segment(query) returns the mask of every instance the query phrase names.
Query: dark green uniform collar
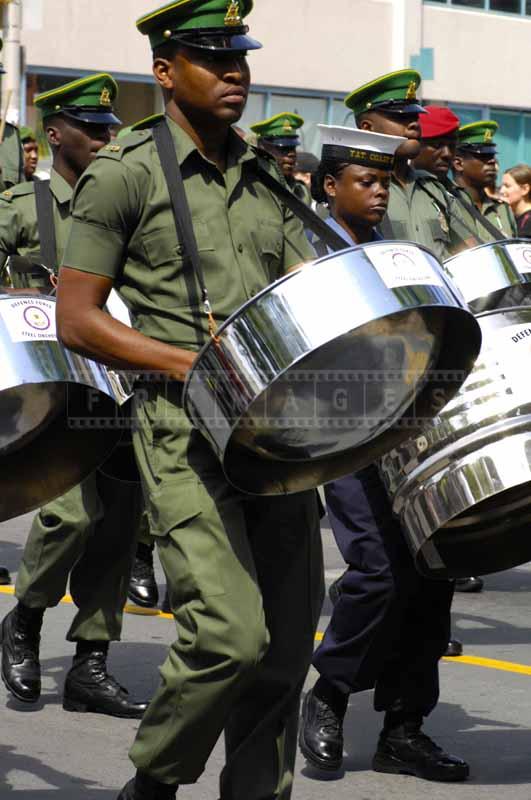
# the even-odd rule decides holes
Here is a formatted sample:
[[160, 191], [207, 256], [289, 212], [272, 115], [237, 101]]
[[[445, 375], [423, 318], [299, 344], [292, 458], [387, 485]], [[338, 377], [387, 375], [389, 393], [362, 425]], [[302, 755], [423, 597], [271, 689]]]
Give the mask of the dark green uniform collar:
[[[207, 161], [188, 134], [175, 122], [170, 117], [166, 116], [167, 121], [175, 143], [177, 156], [180, 165], [182, 165], [192, 153], [196, 153], [202, 158]], [[227, 167], [233, 166], [235, 163], [252, 160], [258, 158], [252, 150], [234, 131], [229, 131], [229, 151], [227, 161]]]
[[73, 189], [63, 177], [52, 167], [50, 177], [50, 188], [54, 197], [59, 204], [70, 203], [73, 196]]

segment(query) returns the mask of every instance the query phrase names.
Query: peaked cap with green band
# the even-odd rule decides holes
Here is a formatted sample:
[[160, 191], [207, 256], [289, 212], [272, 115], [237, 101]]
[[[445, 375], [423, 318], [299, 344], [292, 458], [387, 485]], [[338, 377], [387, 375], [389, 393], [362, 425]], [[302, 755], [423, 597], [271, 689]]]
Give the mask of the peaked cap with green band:
[[345, 98], [345, 105], [354, 112], [355, 117], [370, 110], [400, 114], [425, 113], [417, 98], [416, 93], [421, 81], [421, 76], [416, 70], [404, 69], [384, 75], [358, 88]]
[[253, 0], [175, 0], [143, 16], [136, 22], [139, 32], [149, 37], [152, 50], [167, 42], [179, 42], [190, 47], [217, 52], [231, 51], [238, 52], [259, 49], [262, 45], [247, 35], [249, 29], [243, 21], [253, 8]]
[[486, 154], [494, 154], [496, 151], [496, 144], [494, 140], [495, 135], [499, 128], [498, 122], [492, 121], [487, 121], [483, 120], [462, 126], [458, 131], [458, 138], [457, 149], [466, 152]]
[[41, 112], [43, 119], [52, 115], [61, 114], [85, 123], [108, 125], [121, 125], [119, 118], [114, 114], [113, 103], [118, 93], [118, 85], [110, 75], [105, 73], [99, 73], [69, 83], [39, 95], [34, 99], [34, 104]]
[[260, 139], [264, 139], [278, 146], [296, 146], [301, 143], [297, 132], [304, 124], [304, 119], [298, 115], [290, 112], [282, 112], [266, 120], [251, 125], [250, 128]]
[[38, 141], [35, 132], [30, 128], [26, 126], [23, 126], [19, 128], [20, 139], [23, 144], [30, 141]]

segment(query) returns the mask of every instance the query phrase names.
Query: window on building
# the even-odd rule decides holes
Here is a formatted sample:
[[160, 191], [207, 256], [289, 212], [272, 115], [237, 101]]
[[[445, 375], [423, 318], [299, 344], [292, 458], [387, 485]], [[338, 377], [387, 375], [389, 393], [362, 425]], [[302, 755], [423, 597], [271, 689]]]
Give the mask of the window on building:
[[424, 2], [431, 3], [435, 3], [454, 7], [475, 9], [503, 13], [531, 16], [531, 0], [424, 0]]
[[520, 14], [522, 9], [521, 8], [521, 0], [490, 0], [490, 10], [495, 11], [499, 11], [507, 13]]
[[452, 0], [451, 4], [455, 6], [459, 6], [480, 9], [485, 9], [485, 0]]

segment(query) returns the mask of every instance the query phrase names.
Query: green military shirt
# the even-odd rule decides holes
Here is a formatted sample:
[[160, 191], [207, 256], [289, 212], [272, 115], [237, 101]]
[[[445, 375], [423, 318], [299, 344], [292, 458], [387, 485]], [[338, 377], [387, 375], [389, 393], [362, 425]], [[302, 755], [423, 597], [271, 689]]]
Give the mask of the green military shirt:
[[451, 255], [450, 217], [447, 195], [437, 179], [429, 173], [410, 168], [405, 187], [392, 175], [387, 216], [381, 226], [381, 231], [385, 238], [412, 241], [427, 247], [442, 261]]
[[15, 185], [24, 180], [23, 166], [24, 166], [22, 145], [21, 146], [19, 131], [16, 126], [7, 123], [5, 129], [3, 141], [0, 144], [0, 191]]
[[[513, 213], [508, 205], [500, 201], [488, 198], [479, 210], [490, 223], [500, 230], [502, 236], [511, 238], [517, 236], [517, 228]], [[495, 241], [496, 237], [476, 220], [466, 208], [473, 205], [473, 200], [465, 188], [453, 183], [453, 190], [457, 191], [460, 201], [454, 199], [456, 212], [462, 214], [467, 226], [473, 230], [480, 244]]]
[[[35, 182], [24, 182], [0, 194], [0, 270], [4, 267], [7, 257], [11, 255], [20, 255], [38, 262], [40, 258], [40, 247], [35, 196]], [[52, 168], [50, 182], [50, 189], [52, 193], [58, 264], [61, 262], [70, 227], [70, 205], [73, 193], [72, 188], [61, 175]], [[35, 277], [29, 279], [29, 286], [43, 286], [42, 271], [35, 272]], [[16, 276], [12, 275], [13, 286], [17, 287]]]
[[[197, 322], [189, 297], [186, 271], [192, 269], [177, 238], [167, 187], [151, 130], [134, 132], [116, 144], [105, 146], [77, 184], [73, 203], [71, 232], [64, 257], [64, 265], [112, 279], [133, 314], [135, 327], [145, 335], [192, 350], [198, 347], [198, 337], [206, 342], [208, 335], [207, 321], [203, 313]], [[226, 172], [222, 173], [200, 153], [189, 136], [172, 121], [168, 120], [182, 174], [205, 279], [216, 320], [222, 322], [239, 307], [295, 264], [315, 256], [300, 222], [256, 178], [257, 154], [234, 133], [230, 135]], [[267, 169], [278, 178], [279, 173], [273, 161], [266, 161]]]
[[508, 204], [499, 200], [488, 198], [482, 205], [481, 211], [486, 218], [496, 227], [500, 229], [501, 233], [508, 238], [513, 238], [518, 236], [517, 224], [513, 212]]

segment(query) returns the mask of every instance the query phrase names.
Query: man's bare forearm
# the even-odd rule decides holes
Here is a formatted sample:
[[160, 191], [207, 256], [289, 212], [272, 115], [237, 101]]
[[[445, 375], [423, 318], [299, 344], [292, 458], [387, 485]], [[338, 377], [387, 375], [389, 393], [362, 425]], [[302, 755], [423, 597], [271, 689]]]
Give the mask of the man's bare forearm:
[[120, 322], [101, 309], [108, 295], [108, 288], [96, 286], [95, 292], [92, 286], [77, 282], [72, 270], [62, 271], [58, 290], [57, 313], [57, 324], [58, 336], [67, 348], [116, 369], [139, 371], [166, 372], [171, 380], [184, 380], [196, 357], [195, 353], [150, 338]]

